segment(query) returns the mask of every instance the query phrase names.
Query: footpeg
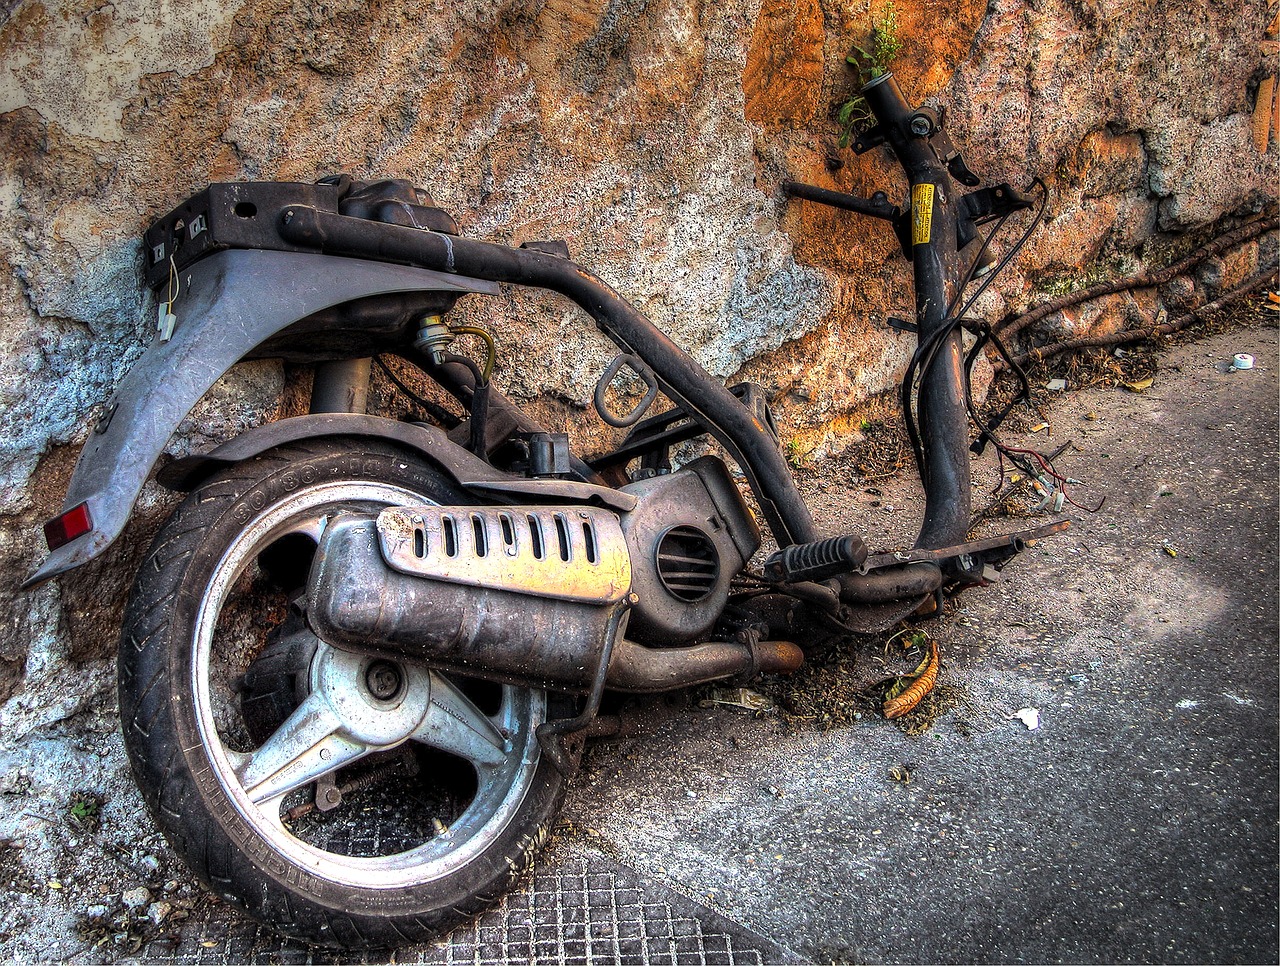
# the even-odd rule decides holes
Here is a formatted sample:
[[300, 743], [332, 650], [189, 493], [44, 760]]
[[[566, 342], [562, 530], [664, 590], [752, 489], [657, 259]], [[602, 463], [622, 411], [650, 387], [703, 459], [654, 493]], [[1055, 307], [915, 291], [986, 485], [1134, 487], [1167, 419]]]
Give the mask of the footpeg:
[[765, 561], [763, 569], [767, 579], [782, 582], [817, 581], [859, 570], [869, 554], [863, 540], [855, 534], [810, 543], [794, 545], [775, 552]]

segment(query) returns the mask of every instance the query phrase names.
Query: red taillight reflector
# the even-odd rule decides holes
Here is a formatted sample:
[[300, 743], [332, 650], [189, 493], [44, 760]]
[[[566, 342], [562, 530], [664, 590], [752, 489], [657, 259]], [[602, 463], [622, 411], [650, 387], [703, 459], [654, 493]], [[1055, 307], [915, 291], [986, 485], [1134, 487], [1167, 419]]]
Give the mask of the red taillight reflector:
[[52, 551], [91, 531], [92, 523], [87, 502], [83, 502], [45, 523], [43, 529], [48, 550]]

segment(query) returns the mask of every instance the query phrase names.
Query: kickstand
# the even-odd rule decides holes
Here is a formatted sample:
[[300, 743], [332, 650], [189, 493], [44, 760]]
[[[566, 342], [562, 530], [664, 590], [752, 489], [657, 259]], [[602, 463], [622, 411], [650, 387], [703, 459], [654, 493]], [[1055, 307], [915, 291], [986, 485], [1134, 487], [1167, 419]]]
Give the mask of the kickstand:
[[604, 691], [609, 662], [622, 617], [626, 613], [625, 608], [619, 607], [610, 620], [607, 628], [599, 662], [586, 703], [580, 714], [573, 718], [544, 723], [537, 728], [536, 736], [542, 751], [561, 775], [569, 777], [575, 770], [563, 742], [567, 736], [586, 730], [597, 715]]

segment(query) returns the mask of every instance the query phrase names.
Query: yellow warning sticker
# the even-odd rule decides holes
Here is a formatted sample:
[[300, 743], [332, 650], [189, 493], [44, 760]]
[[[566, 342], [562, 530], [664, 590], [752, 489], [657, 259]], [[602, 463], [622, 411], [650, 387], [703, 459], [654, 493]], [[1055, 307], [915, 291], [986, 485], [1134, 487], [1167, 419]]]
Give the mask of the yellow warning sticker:
[[926, 244], [930, 242], [935, 188], [932, 183], [922, 183], [912, 186], [912, 245]]

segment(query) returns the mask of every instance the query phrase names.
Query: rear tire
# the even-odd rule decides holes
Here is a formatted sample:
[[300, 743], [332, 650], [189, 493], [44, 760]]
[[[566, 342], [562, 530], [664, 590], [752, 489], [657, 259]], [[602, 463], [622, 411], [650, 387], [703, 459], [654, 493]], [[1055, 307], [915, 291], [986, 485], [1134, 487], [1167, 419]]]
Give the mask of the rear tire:
[[[461, 739], [434, 740], [440, 725], [385, 740], [355, 737], [340, 728], [304, 752], [295, 733], [325, 723], [324, 696], [366, 680], [369, 661], [314, 640], [295, 610], [324, 517], [340, 510], [372, 511], [389, 504], [473, 502], [436, 469], [389, 446], [365, 440], [332, 439], [287, 445], [227, 469], [192, 492], [159, 532], [137, 579], [126, 610], [119, 660], [120, 709], [126, 749], [146, 803], [173, 847], [207, 886], [274, 930], [317, 944], [375, 948], [425, 940], [477, 913], [508, 890], [527, 868], [564, 796], [565, 778], [540, 756], [535, 730], [546, 718], [569, 713], [569, 701], [534, 690], [447, 678], [403, 661], [404, 692], [430, 690], [429, 717], [441, 702], [470, 729]], [[403, 711], [376, 700], [373, 715], [394, 721]], [[288, 776], [309, 763], [314, 780], [300, 783]], [[345, 763], [320, 775], [327, 761], [332, 746]], [[271, 780], [249, 777], [267, 769]], [[479, 739], [479, 755], [467, 750]]]

